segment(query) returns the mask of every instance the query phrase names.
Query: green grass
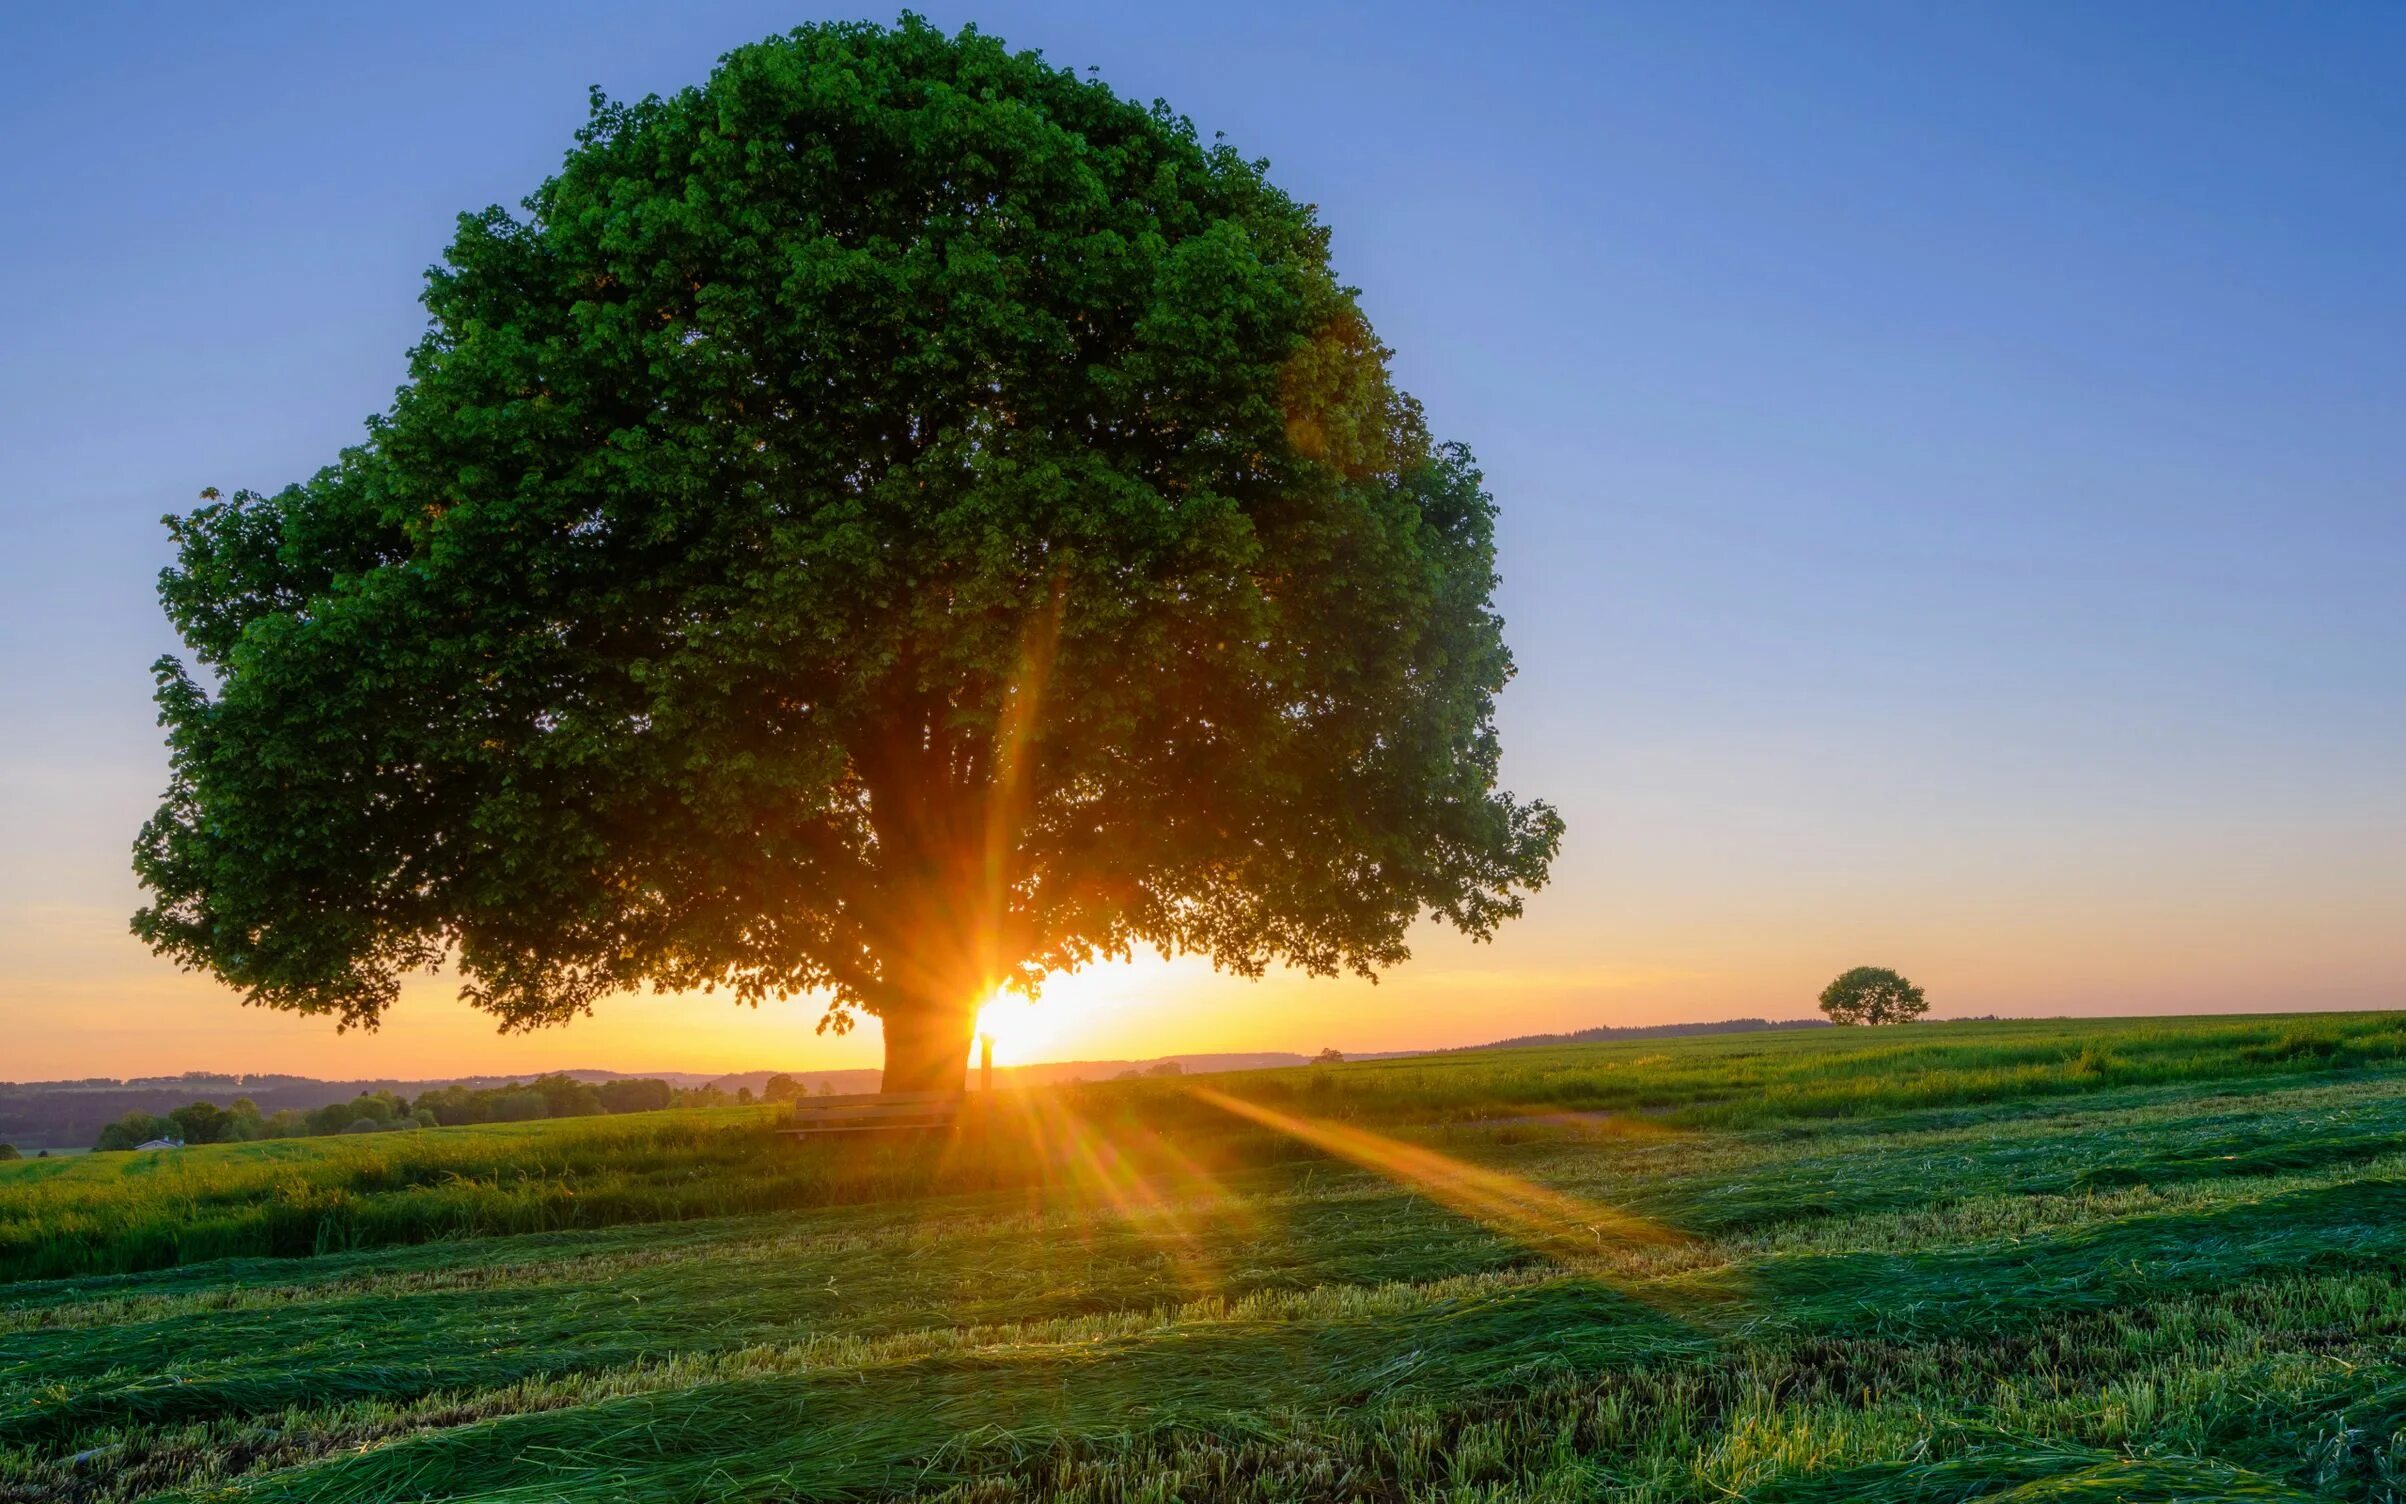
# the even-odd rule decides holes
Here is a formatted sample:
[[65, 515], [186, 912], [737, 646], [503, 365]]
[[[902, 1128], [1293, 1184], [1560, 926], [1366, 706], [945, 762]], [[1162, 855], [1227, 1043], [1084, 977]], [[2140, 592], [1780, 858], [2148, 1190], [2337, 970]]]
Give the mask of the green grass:
[[0, 1501], [939, 1498], [1973, 1501], [2406, 1498], [2406, 1018], [2357, 1016], [2025, 1023], [1723, 1037], [1452, 1056], [1211, 1079], [1278, 1114], [1355, 1125], [1403, 1147], [1386, 1171], [1333, 1159], [1161, 1082], [1113, 1083], [1033, 1099], [1078, 1133], [995, 1127], [962, 1145], [790, 1146], [745, 1110], [394, 1134], [1, 1166]]

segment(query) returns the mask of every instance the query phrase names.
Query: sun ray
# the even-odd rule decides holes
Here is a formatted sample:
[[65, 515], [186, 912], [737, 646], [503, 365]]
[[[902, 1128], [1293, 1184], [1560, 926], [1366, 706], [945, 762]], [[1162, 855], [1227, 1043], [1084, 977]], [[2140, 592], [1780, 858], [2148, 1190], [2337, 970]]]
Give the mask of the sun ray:
[[1692, 1241], [1675, 1229], [1592, 1200], [1571, 1196], [1514, 1176], [1348, 1124], [1299, 1117], [1200, 1084], [1188, 1088], [1196, 1099], [1246, 1121], [1276, 1130], [1417, 1191], [1441, 1205], [1537, 1251], [1560, 1257], [1588, 1257], [1613, 1246], [1671, 1247]]
[[[1178, 1286], [1191, 1299], [1219, 1289], [1222, 1270], [1215, 1246], [1245, 1239], [1258, 1226], [1257, 1213], [1223, 1184], [1216, 1173], [1152, 1127], [1140, 1123], [1099, 1121], [1057, 1087], [971, 1094], [961, 1131], [945, 1150], [956, 1165], [983, 1154], [999, 1165], [1018, 1158], [1034, 1173], [1031, 1194], [1064, 1193], [1076, 1207], [1107, 1212], [1109, 1221], [1159, 1244], [1168, 1255]], [[1099, 1232], [1098, 1219], [1087, 1218], [1078, 1225], [1089, 1240]]]

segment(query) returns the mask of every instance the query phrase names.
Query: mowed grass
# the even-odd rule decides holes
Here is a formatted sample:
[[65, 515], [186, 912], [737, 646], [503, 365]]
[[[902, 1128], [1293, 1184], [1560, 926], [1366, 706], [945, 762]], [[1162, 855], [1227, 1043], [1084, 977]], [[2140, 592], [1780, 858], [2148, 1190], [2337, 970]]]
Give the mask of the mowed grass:
[[[792, 1152], [778, 1144], [776, 1110], [732, 1108], [201, 1147], [172, 1154], [114, 1154], [0, 1165], [0, 1281], [130, 1272], [239, 1256], [294, 1257], [426, 1241], [716, 1217], [1053, 1183], [1072, 1173], [1061, 1144], [1008, 1134], [938, 1152], [925, 1145], [847, 1146], [844, 1152]], [[1733, 1128], [2003, 1104], [2140, 1085], [2277, 1080], [2406, 1062], [2406, 1014], [2342, 1014], [2170, 1020], [2030, 1021], [1712, 1037], [1446, 1055], [1210, 1078], [1214, 1088], [1291, 1113], [1371, 1127], [1535, 1123], [1551, 1114], [1618, 1114], [1677, 1129]], [[1051, 1094], [1151, 1178], [1221, 1172], [1298, 1157], [1300, 1146], [1198, 1103], [1180, 1081], [1153, 1080], [1067, 1088]]]
[[766, 1112], [667, 1114], [0, 1166], [0, 1499], [1142, 1499], [2089, 1500], [2406, 1499], [2406, 1017], [2340, 1016], [1934, 1025], [1471, 1054], [1209, 1079], [1240, 1111], [1169, 1082], [1115, 1083], [1014, 1098], [958, 1144], [796, 1146], [774, 1139]]

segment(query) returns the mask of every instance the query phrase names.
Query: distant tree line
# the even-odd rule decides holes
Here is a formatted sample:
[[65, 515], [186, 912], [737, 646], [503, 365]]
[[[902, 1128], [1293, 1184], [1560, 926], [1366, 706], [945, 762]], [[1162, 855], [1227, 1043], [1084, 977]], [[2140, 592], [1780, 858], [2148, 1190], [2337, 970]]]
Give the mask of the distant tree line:
[[383, 1088], [306, 1111], [287, 1108], [266, 1115], [246, 1096], [224, 1107], [200, 1100], [162, 1114], [132, 1110], [100, 1130], [95, 1150], [129, 1150], [157, 1139], [177, 1140], [187, 1145], [374, 1132], [410, 1128], [592, 1116], [750, 1101], [748, 1088], [732, 1096], [711, 1085], [683, 1089], [657, 1078], [626, 1078], [594, 1083], [555, 1073], [524, 1082], [482, 1087], [454, 1084], [421, 1092], [414, 1101]]

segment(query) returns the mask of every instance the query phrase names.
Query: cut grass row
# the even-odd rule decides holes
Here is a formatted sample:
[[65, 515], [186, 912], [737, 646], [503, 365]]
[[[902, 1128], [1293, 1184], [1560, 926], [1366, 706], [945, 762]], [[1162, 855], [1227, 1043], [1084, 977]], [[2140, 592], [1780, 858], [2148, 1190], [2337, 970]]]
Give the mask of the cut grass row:
[[[2048, 1245], [2034, 1284], [2014, 1248], [1992, 1248], [1908, 1271], [1903, 1313], [1863, 1299], [1858, 1270], [1814, 1255], [1723, 1272], [1737, 1288], [1685, 1289], [1681, 1313], [1579, 1274], [1297, 1296], [1154, 1320], [1087, 1318], [952, 1343], [896, 1338], [850, 1350], [754, 1352], [714, 1373], [669, 1371], [654, 1385], [629, 1385], [626, 1370], [573, 1383], [508, 1413], [481, 1415], [469, 1398], [356, 1454], [362, 1425], [324, 1428], [317, 1462], [177, 1480], [201, 1498], [360, 1501], [411, 1498], [642, 1498], [722, 1497], [828, 1497], [960, 1486], [1048, 1497], [1063, 1471], [1114, 1497], [1134, 1478], [1216, 1457], [1210, 1497], [1282, 1497], [1278, 1452], [1347, 1471], [1358, 1495], [1401, 1497], [1434, 1482], [1511, 1484], [1525, 1498], [1608, 1481], [1636, 1498], [1713, 1498], [1736, 1485], [1811, 1482], [1814, 1497], [1914, 1497], [1933, 1458], [2002, 1466], [1997, 1447], [2017, 1437], [2057, 1475], [2072, 1452], [2128, 1483], [2134, 1451], [2168, 1454], [2195, 1473], [2258, 1474], [2275, 1496], [2310, 1487], [2370, 1498], [2393, 1448], [2331, 1448], [2331, 1436], [2392, 1425], [2406, 1300], [2391, 1272], [2403, 1233], [2364, 1234], [2395, 1223], [2406, 1186], [2282, 1196], [2199, 1219], [2157, 1219]], [[2165, 1275], [2132, 1273], [2168, 1250], [2204, 1247]], [[1834, 1493], [1826, 1473], [1850, 1455], [1867, 1471]]]
[[[1574, 1280], [1500, 1238], [1358, 1171], [1286, 1166], [1126, 1214], [1016, 1197], [880, 1206], [707, 1226], [622, 1229], [578, 1250], [565, 1239], [466, 1244], [19, 1287], [0, 1343], [0, 1413], [15, 1469], [44, 1489], [139, 1497], [57, 1459], [101, 1449], [115, 1479], [264, 1487], [263, 1465], [295, 1468], [288, 1497], [409, 1497], [392, 1473], [325, 1472], [327, 1452], [374, 1439], [394, 1466], [448, 1478], [471, 1433], [555, 1459], [573, 1444], [625, 1478], [613, 1486], [542, 1470], [532, 1487], [641, 1493], [642, 1459], [510, 1417], [550, 1413], [569, 1429], [639, 1414], [645, 1434], [690, 1436], [652, 1485], [724, 1439], [711, 1417], [654, 1414], [682, 1393], [714, 1415], [720, 1401], [770, 1383], [770, 1406], [803, 1404], [821, 1386], [890, 1389], [904, 1415], [929, 1372], [974, 1373], [985, 1416], [929, 1411], [935, 1420], [912, 1438], [890, 1436], [891, 1414], [855, 1436], [823, 1402], [780, 1432], [806, 1438], [814, 1457], [909, 1457], [931, 1467], [957, 1439], [949, 1427], [1043, 1436], [1047, 1467], [1072, 1454], [1109, 1478], [1118, 1455], [1154, 1466], [1172, 1413], [1216, 1436], [1320, 1434], [1327, 1411], [1513, 1409], [1521, 1357], [1564, 1379], [1703, 1362], [1801, 1362], [1796, 1353], [1866, 1343], [1892, 1353], [1885, 1368], [1863, 1371], [1880, 1390], [1922, 1371], [1931, 1351], [2166, 1302], [2238, 1284], [2304, 1278], [2318, 1298], [2384, 1309], [2363, 1294], [2365, 1272], [2399, 1266], [2401, 1164], [2388, 1144], [2405, 1123], [2396, 1079], [2299, 1085], [2236, 1096], [2160, 1088], [2004, 1115], [1983, 1126], [1924, 1119], [1793, 1132], [1532, 1140], [1474, 1151], [1532, 1182], [1588, 1193], [1650, 1194], [1671, 1221], [1705, 1234], [1676, 1253], [1583, 1260]], [[2308, 1168], [2203, 1174], [2181, 1143], [2347, 1146]], [[1115, 1375], [1141, 1414], [1063, 1397], [1084, 1375]], [[755, 1465], [799, 1484], [837, 1477], [737, 1446], [732, 1479]], [[2098, 1190], [2082, 1183], [2115, 1164], [2155, 1165], [2158, 1183]], [[1146, 1353], [1190, 1377], [1230, 1370], [1200, 1398], [1158, 1379]], [[1474, 1364], [1438, 1341], [1458, 1335], [1481, 1355]]]

